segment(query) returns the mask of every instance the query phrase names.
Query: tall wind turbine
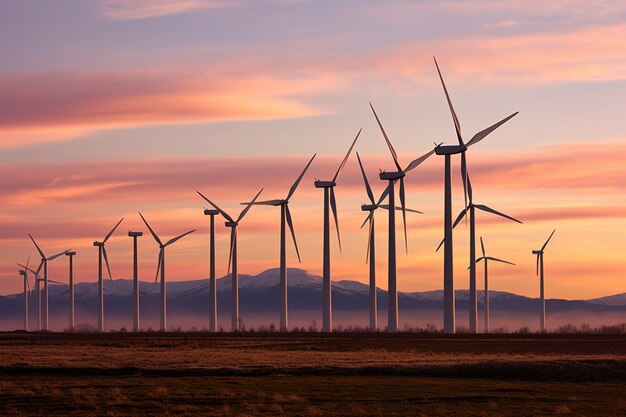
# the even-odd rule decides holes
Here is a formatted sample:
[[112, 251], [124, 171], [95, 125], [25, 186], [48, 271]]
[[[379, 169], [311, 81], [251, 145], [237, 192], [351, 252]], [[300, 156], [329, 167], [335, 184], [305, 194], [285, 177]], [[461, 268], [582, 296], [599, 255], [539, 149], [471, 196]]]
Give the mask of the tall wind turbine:
[[228, 272], [230, 273], [232, 264], [231, 287], [231, 331], [235, 332], [239, 331], [240, 325], [239, 313], [238, 280], [237, 236], [237, 227], [239, 223], [250, 209], [264, 189], [261, 189], [247, 206], [241, 212], [236, 221], [227, 213], [220, 208], [214, 203], [197, 190], [197, 192], [200, 196], [218, 211], [226, 219], [225, 226], [231, 228], [229, 257]]
[[323, 247], [323, 322], [322, 331], [328, 333], [332, 332], [332, 302], [330, 264], [330, 225], [329, 208], [332, 209], [338, 240], [339, 248], [341, 253], [341, 244], [334, 187], [336, 186], [336, 182], [341, 174], [361, 132], [361, 128], [357, 134], [332, 180], [328, 181], [316, 180], [314, 184], [316, 188], [322, 188], [324, 191], [324, 224]]
[[41, 262], [36, 272], [35, 277], [39, 277], [39, 273], [43, 267], [44, 275], [43, 280], [37, 281], [38, 303], [38, 330], [42, 330], [42, 302], [40, 281], [43, 281], [44, 285], [43, 310], [43, 330], [47, 331], [49, 327], [48, 310], [48, 262], [53, 260], [65, 254], [69, 249], [49, 257], [46, 257], [44, 253], [33, 238], [31, 234], [28, 235], [34, 244], [41, 257]]
[[219, 214], [219, 211], [214, 209], [204, 209], [204, 215], [210, 216], [210, 239], [209, 262], [209, 267], [210, 271], [209, 278], [209, 298], [210, 302], [209, 327], [209, 331], [213, 333], [217, 331], [217, 295], [215, 269], [215, 216]]
[[69, 308], [69, 332], [73, 332], [75, 325], [75, 314], [74, 291], [74, 277], [73, 258], [76, 254], [76, 251], [68, 251], [64, 253], [69, 259]]
[[464, 142], [461, 132], [461, 128], [436, 59], [433, 57], [452, 117], [459, 145], [452, 145], [436, 146], [435, 153], [445, 156], [445, 165], [444, 172], [445, 176], [444, 199], [444, 310], [444, 333], [455, 333], [455, 308], [453, 262], [453, 238], [451, 178], [451, 156], [455, 154], [461, 154], [461, 173], [464, 190], [465, 206], [467, 206], [467, 177], [466, 152], [469, 147], [479, 142], [518, 113], [514, 113], [491, 126], [475, 134], [468, 142]]
[[106, 236], [101, 242], [97, 241], [93, 241], [93, 246], [98, 247], [98, 332], [104, 332], [104, 299], [103, 276], [103, 257], [106, 264], [108, 275], [112, 282], [111, 272], [105, 245], [108, 240], [113, 234], [123, 220], [123, 217]]
[[[374, 212], [379, 208], [389, 209], [389, 205], [382, 205], [381, 203], [388, 194], [388, 189], [384, 191], [378, 201], [375, 200], [360, 157], [357, 151], [357, 157], [368, 197], [371, 204], [365, 204], [361, 206], [361, 210], [369, 213], [361, 228], [369, 221], [368, 246], [366, 256], [366, 264], [369, 260], [369, 288], [370, 310], [370, 322], [369, 327], [370, 331], [376, 331], [378, 327], [377, 320], [377, 299], [375, 249], [375, 233]], [[406, 208], [405, 211], [423, 214], [422, 212]], [[395, 210], [402, 210], [402, 207], [395, 206]]]
[[490, 328], [490, 296], [488, 282], [488, 265], [489, 261], [499, 262], [512, 265], [516, 265], [514, 263], [496, 258], [486, 256], [485, 248], [484, 246], [483, 239], [481, 236], [480, 240], [481, 244], [482, 256], [476, 260], [477, 263], [484, 260], [484, 300], [485, 328], [484, 332], [489, 334]]
[[157, 282], [159, 275], [159, 270], [161, 274], [161, 283], [160, 287], [161, 291], [161, 305], [160, 326], [160, 330], [164, 332], [167, 328], [166, 315], [166, 286], [165, 263], [165, 249], [170, 245], [182, 238], [196, 231], [196, 229], [186, 232], [171, 239], [164, 244], [148, 223], [142, 214], [138, 213], [144, 222], [160, 248], [157, 268], [155, 279], [155, 283]]
[[19, 275], [23, 276], [23, 288], [24, 310], [24, 330], [28, 332], [29, 330], [29, 301], [30, 287], [28, 279], [28, 273], [30, 270], [28, 266], [30, 261], [30, 255], [25, 266], [18, 264], [22, 269], [19, 270]]
[[[395, 207], [395, 182], [399, 180], [400, 183], [399, 192], [400, 203], [402, 211], [404, 232], [405, 250], [408, 255], [408, 247], [406, 221], [406, 210], [404, 178], [408, 172], [412, 170], [418, 166], [431, 156], [435, 151], [434, 149], [414, 160], [403, 170], [398, 160], [397, 154], [390, 141], [384, 129], [380, 120], [371, 103], [370, 104], [371, 108], [389, 149], [397, 170], [395, 171], [384, 171], [379, 174], [380, 179], [384, 181], [388, 181], [389, 185], [385, 191], [389, 196], [389, 207]], [[388, 332], [397, 332], [398, 326], [398, 305], [397, 282], [396, 257], [395, 218], [395, 210], [388, 210], [389, 218], [388, 275]]]
[[280, 290], [281, 294], [280, 317], [280, 331], [288, 331], [288, 282], [286, 260], [286, 223], [288, 226], [291, 234], [299, 263], [301, 260], [298, 248], [291, 214], [289, 208], [289, 200], [294, 194], [301, 181], [316, 155], [315, 153], [305, 167], [299, 176], [292, 185], [285, 199], [279, 199], [255, 202], [254, 205], [281, 206], [280, 243]]
[[540, 250], [533, 250], [532, 253], [537, 256], [537, 273], [540, 277], [540, 331], [544, 333], [546, 329], [545, 325], [546, 319], [545, 303], [544, 284], [544, 258], [543, 260], [544, 251], [556, 230], [555, 228], [547, 240], [544, 244]]
[[128, 236], [133, 238], [133, 332], [138, 332], [140, 327], [140, 315], [139, 292], [138, 267], [138, 245], [137, 238], [143, 236], [143, 232], [139, 232], [129, 231]]
[[[469, 329], [470, 333], [477, 333], [477, 313], [478, 315], [477, 300], [476, 269], [476, 265], [475, 216], [476, 209], [508, 219], [521, 224], [522, 222], [512, 217], [497, 211], [485, 205], [477, 204], [473, 204], [473, 194], [470, 179], [468, 174], [467, 178], [468, 204], [461, 212], [456, 219], [453, 225], [453, 229], [457, 226], [467, 213], [469, 213], [470, 234], [470, 251], [469, 284]], [[445, 238], [440, 244], [436, 251], [444, 244]]]

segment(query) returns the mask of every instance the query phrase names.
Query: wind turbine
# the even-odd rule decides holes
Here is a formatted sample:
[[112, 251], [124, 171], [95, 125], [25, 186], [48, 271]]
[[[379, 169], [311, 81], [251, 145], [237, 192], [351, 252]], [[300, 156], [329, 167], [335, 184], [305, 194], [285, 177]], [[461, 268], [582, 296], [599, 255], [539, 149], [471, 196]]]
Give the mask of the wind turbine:
[[74, 251], [68, 251], [64, 254], [69, 257], [69, 297], [70, 301], [69, 318], [69, 332], [73, 332], [75, 325], [75, 314], [74, 291], [74, 279], [73, 258], [77, 253]]
[[455, 310], [454, 287], [453, 258], [452, 205], [451, 182], [451, 156], [455, 154], [461, 154], [461, 173], [464, 190], [465, 206], [467, 206], [467, 167], [465, 154], [469, 147], [479, 142], [518, 113], [514, 113], [491, 126], [477, 133], [466, 143], [462, 137], [461, 128], [436, 59], [433, 57], [452, 117], [459, 145], [440, 145], [435, 148], [436, 155], [445, 155], [444, 217], [444, 333], [455, 333]]
[[210, 267], [209, 288], [210, 311], [209, 318], [209, 332], [217, 332], [217, 295], [215, 269], [215, 216], [221, 213], [217, 210], [213, 209], [204, 209], [204, 215], [210, 216], [210, 238], [209, 267]]
[[166, 287], [165, 264], [165, 249], [170, 245], [182, 238], [196, 231], [196, 229], [186, 232], [171, 239], [164, 244], [148, 223], [142, 214], [138, 213], [144, 222], [160, 248], [157, 268], [155, 279], [155, 283], [157, 282], [159, 275], [159, 270], [161, 274], [161, 307], [160, 326], [160, 330], [164, 332], [167, 328], [166, 315]]
[[235, 332], [239, 330], [240, 319], [239, 321], [238, 272], [237, 245], [237, 226], [255, 202], [263, 190], [261, 189], [252, 200], [241, 212], [236, 221], [227, 213], [198, 191], [197, 192], [200, 196], [218, 211], [226, 219], [225, 226], [231, 228], [229, 257], [228, 272], [231, 273], [231, 266], [232, 264], [231, 287], [232, 291], [231, 292], [231, 331]]
[[98, 332], [104, 332], [104, 296], [103, 273], [103, 265], [102, 263], [103, 257], [106, 264], [108, 275], [111, 281], [112, 281], [111, 273], [105, 246], [106, 243], [124, 219], [123, 217], [105, 237], [102, 242], [96, 241], [93, 242], [93, 246], [98, 247]]
[[338, 239], [339, 248], [341, 253], [341, 244], [334, 187], [346, 164], [350, 154], [354, 147], [362, 129], [360, 129], [357, 134], [339, 167], [332, 180], [328, 181], [316, 180], [314, 184], [316, 188], [322, 188], [324, 191], [324, 224], [323, 247], [323, 322], [322, 331], [328, 333], [332, 332], [332, 305], [330, 265], [330, 229], [329, 206], [332, 211], [335, 223]]
[[[281, 295], [280, 318], [280, 331], [288, 331], [288, 282], [286, 260], [286, 223], [288, 226], [292, 237], [299, 263], [301, 260], [296, 239], [292, 218], [289, 208], [289, 200], [292, 197], [316, 155], [315, 153], [305, 167], [299, 176], [292, 185], [285, 199], [279, 199], [255, 202], [254, 205], [278, 206], [281, 207], [280, 244], [280, 289]], [[240, 203], [244, 205], [249, 203]]]
[[[384, 171], [379, 174], [380, 179], [389, 182], [389, 185], [385, 191], [389, 196], [389, 207], [395, 207], [395, 182], [399, 180], [400, 184], [399, 191], [399, 195], [403, 219], [405, 250], [408, 255], [408, 247], [406, 221], [406, 210], [404, 178], [408, 172], [420, 165], [434, 153], [435, 149], [414, 160], [403, 170], [398, 160], [397, 154], [390, 141], [384, 129], [380, 120], [371, 103], [369, 104], [373, 112], [379, 127], [385, 139], [397, 170], [395, 171]], [[398, 305], [397, 282], [396, 257], [395, 218], [395, 210], [388, 210], [389, 218], [388, 275], [388, 331], [393, 333], [397, 332], [398, 326]]]
[[[45, 293], [43, 299], [43, 330], [47, 331], [49, 327], [48, 310], [48, 272], [47, 274], [48, 266], [48, 261], [51, 261], [65, 254], [69, 249], [49, 257], [46, 257], [44, 253], [33, 238], [31, 234], [28, 235], [34, 244], [41, 257], [41, 262], [35, 274], [36, 280], [43, 266], [44, 275], [43, 280]], [[42, 330], [42, 302], [40, 282], [41, 280], [37, 280], [38, 304], [38, 330]]]
[[547, 240], [544, 244], [540, 250], [533, 250], [532, 253], [537, 256], [537, 275], [540, 275], [540, 331], [545, 333], [545, 327], [546, 317], [545, 306], [544, 283], [544, 264], [543, 259], [544, 251], [556, 230], [555, 228]]
[[485, 333], [489, 333], [490, 325], [490, 296], [488, 282], [488, 262], [491, 261], [503, 263], [511, 265], [515, 265], [514, 263], [496, 258], [486, 256], [485, 248], [484, 246], [483, 239], [481, 236], [480, 240], [481, 244], [482, 256], [476, 260], [477, 263], [484, 260], [484, 287], [485, 325]]
[[19, 270], [19, 275], [23, 276], [23, 287], [24, 309], [24, 329], [27, 333], [29, 330], [29, 301], [30, 287], [27, 274], [30, 270], [28, 267], [30, 260], [30, 255], [25, 266], [18, 264], [22, 269]]
[[[477, 333], [477, 318], [478, 310], [477, 306], [476, 261], [475, 220], [475, 213], [476, 209], [508, 219], [521, 224], [522, 222], [512, 217], [497, 211], [485, 205], [477, 204], [473, 204], [473, 194], [470, 179], [468, 174], [467, 179], [467, 188], [469, 201], [466, 207], [461, 212], [456, 219], [453, 225], [453, 229], [457, 226], [469, 211], [470, 237], [470, 251], [469, 284], [469, 329], [470, 333]], [[439, 245], [436, 250], [437, 252], [445, 242], [445, 238]]]
[[138, 245], [137, 241], [138, 237], [143, 236], [143, 232], [137, 232], [129, 231], [128, 236], [133, 238], [133, 332], [138, 332], [140, 327], [140, 315], [139, 292], [138, 267]]
[[[387, 188], [382, 194], [378, 201], [375, 200], [358, 152], [357, 157], [368, 197], [371, 204], [365, 204], [361, 206], [361, 210], [369, 213], [361, 228], [369, 221], [368, 246], [366, 256], [366, 264], [369, 259], [369, 281], [370, 315], [370, 323], [369, 327], [370, 331], [376, 331], [378, 327], [377, 322], [377, 296], [375, 258], [375, 235], [374, 212], [379, 208], [389, 209], [389, 205], [381, 205], [382, 202], [389, 192]], [[422, 212], [406, 208], [406, 211], [422, 214]], [[402, 207], [395, 206], [395, 210], [402, 210]]]

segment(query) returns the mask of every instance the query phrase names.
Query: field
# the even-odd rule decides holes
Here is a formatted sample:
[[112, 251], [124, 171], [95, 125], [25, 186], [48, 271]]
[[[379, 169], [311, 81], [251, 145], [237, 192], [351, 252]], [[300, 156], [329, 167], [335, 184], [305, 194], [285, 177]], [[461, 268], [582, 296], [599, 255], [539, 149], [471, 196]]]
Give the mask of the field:
[[439, 334], [337, 334], [330, 336], [315, 334], [290, 335], [270, 334], [241, 335], [175, 334], [28, 334], [6, 333], [0, 335], [0, 415], [82, 415], [247, 415], [251, 416], [316, 415], [352, 416], [371, 415], [442, 415], [459, 416], [482, 415], [587, 415], [626, 416], [626, 337], [605, 335], [504, 335], [447, 337]]

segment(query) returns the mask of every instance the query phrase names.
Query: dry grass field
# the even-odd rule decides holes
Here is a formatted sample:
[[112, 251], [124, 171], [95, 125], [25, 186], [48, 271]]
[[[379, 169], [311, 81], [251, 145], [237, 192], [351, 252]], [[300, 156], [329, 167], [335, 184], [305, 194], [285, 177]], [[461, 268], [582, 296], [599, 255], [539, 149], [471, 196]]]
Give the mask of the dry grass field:
[[123, 334], [0, 334], [0, 415], [14, 416], [95, 415], [221, 415], [259, 416], [324, 415], [344, 416], [431, 415], [469, 416], [478, 415], [587, 415], [626, 416], [626, 336], [592, 335], [505, 335], [445, 337], [439, 334], [356, 334], [248, 335], [168, 334], [150, 333], [137, 335]]

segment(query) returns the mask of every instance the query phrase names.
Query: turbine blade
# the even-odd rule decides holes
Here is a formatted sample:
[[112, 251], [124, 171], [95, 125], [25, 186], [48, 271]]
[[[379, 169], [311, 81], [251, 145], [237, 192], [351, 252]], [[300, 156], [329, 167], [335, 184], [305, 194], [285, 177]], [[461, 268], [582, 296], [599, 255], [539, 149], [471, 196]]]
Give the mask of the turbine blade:
[[[251, 205], [262, 205], [273, 206], [277, 206], [283, 203], [285, 201], [280, 199], [275, 199], [273, 200], [260, 201], [256, 201]], [[239, 204], [242, 205], [248, 205], [251, 203], [249, 202], [243, 202]]]
[[220, 208], [214, 203], [201, 193], [197, 191], [198, 194], [213, 207], [220, 212], [221, 215], [226, 219], [231, 222], [235, 222], [233, 218]]
[[360, 156], [358, 152], [356, 152], [357, 157], [360, 168], [363, 178], [366, 189], [367, 194], [372, 204], [376, 204], [371, 188], [364, 170]]
[[237, 223], [241, 221], [252, 206], [256, 201], [259, 196], [263, 190], [263, 188], [261, 188], [261, 189], [256, 195], [253, 199], [244, 209], [240, 214], [236, 222]]
[[446, 238], [442, 239], [440, 243], [436, 249], [436, 252], [438, 252], [438, 251], [445, 242], [445, 239]]
[[148, 223], [147, 221], [141, 213], [139, 211], [139, 214], [142, 219], [146, 225], [149, 230], [151, 234], [155, 240], [159, 245], [162, 245], [162, 243], [160, 239]]
[[473, 145], [485, 138], [487, 136], [499, 127], [518, 114], [520, 112], [516, 112], [505, 118], [493, 125], [475, 134], [472, 138], [467, 144], [468, 147]]
[[499, 262], [512, 265], [516, 265], [516, 264], [511, 262], [496, 258], [492, 257], [487, 257], [486, 259], [493, 261]]
[[[378, 206], [380, 206], [381, 202], [389, 195], [391, 185], [388, 185], [383, 192], [380, 197], [377, 203], [375, 204]], [[395, 184], [395, 181], [394, 182]]]
[[231, 266], [233, 258], [235, 242], [236, 238], [236, 226], [232, 227], [231, 228], [231, 238], [230, 242], [229, 259], [228, 265], [227, 274], [230, 274], [231, 270]]
[[27, 286], [27, 289], [30, 294], [31, 290], [31, 289], [29, 281], [27, 276], [24, 277], [26, 278], [24, 278], [26, 282]]
[[382, 133], [387, 144], [395, 164], [399, 173], [402, 171], [401, 167], [399, 163], [397, 154], [387, 135], [377, 114], [373, 107], [373, 106], [370, 101], [370, 106], [375, 116], [377, 122]]
[[467, 211], [467, 209], [464, 209], [458, 216], [453, 224], [453, 229], [455, 228], [466, 215]]
[[36, 248], [38, 251], [42, 258], [46, 258], [45, 255], [34, 239], [30, 233], [28, 234], [30, 238], [36, 247]]
[[162, 262], [164, 254], [164, 249], [162, 248], [160, 248], [158, 258], [157, 268], [155, 276], [155, 283], [158, 281], [159, 273], [161, 269], [162, 265]]
[[334, 192], [334, 187], [330, 187], [330, 203], [336, 227], [340, 252], [341, 254], [342, 252], [342, 248], [340, 236], [339, 226], [337, 213], [336, 200]]
[[373, 212], [372, 214], [371, 212], [367, 219], [369, 219], [368, 241], [367, 247], [366, 258], [366, 264], [367, 264], [369, 260], [369, 256], [370, 246], [372, 244], [372, 240], [371, 242], [373, 227], [372, 216]]
[[494, 214], [499, 216], [513, 221], [521, 224], [523, 223], [519, 220], [490, 208], [490, 207], [483, 205], [474, 205], [477, 209], [490, 213]]
[[166, 242], [164, 246], [167, 246], [174, 243], [180, 239], [196, 231], [198, 229], [194, 229], [190, 231], [189, 231], [171, 239], [167, 242]]
[[105, 262], [107, 269], [108, 275], [110, 279], [111, 280], [112, 280], [112, 276], [109, 263], [108, 260], [108, 258], [105, 246], [102, 246], [102, 251]]
[[288, 205], [285, 206], [287, 224], [288, 224], [292, 237], [295, 249], [297, 254], [298, 260], [301, 264], [301, 258], [300, 256], [295, 233], [292, 219]]
[[547, 246], [549, 242], [553, 236], [556, 230], [555, 228], [543, 246], [541, 250], [543, 252]]
[[404, 178], [400, 178], [399, 197], [401, 205], [404, 232], [405, 250], [406, 254], [408, 254], [408, 239], [407, 235], [406, 214], [406, 210], [405, 191]]
[[428, 152], [420, 157], [412, 161], [407, 167], [404, 171], [404, 173], [407, 173], [412, 170], [418, 166], [426, 160], [432, 155], [435, 153], [435, 149], [432, 149], [432, 150]]
[[61, 282], [49, 279], [48, 278], [48, 283], [56, 284], [61, 285], [66, 285], [66, 284]]
[[341, 174], [346, 164], [350, 154], [356, 143], [359, 137], [362, 130], [363, 129], [360, 129], [357, 134], [351, 145], [342, 162], [335, 175], [332, 182], [336, 182]]
[[103, 241], [103, 243], [106, 243], [107, 241], [113, 234], [117, 228], [121, 223], [124, 219], [125, 218], [121, 218], [120, 220], [115, 226], [105, 237]]
[[370, 212], [362, 224], [360, 228], [362, 229], [365, 225], [370, 219], [370, 218], [373, 214], [374, 213]]
[[31, 256], [30, 257], [30, 253], [27, 259], [27, 262], [25, 268], [26, 269], [28, 269], [29, 264]]
[[[416, 210], [408, 208], [405, 208], [405, 211], [408, 212], [420, 214], [424, 214], [423, 212]], [[386, 205], [379, 205], [379, 207], [384, 209], [389, 210], [389, 205], [385, 204]], [[402, 207], [399, 206], [395, 206], [395, 210], [402, 210]]]
[[460, 145], [464, 144], [462, 139], [460, 123], [459, 122], [451, 100], [446, 86], [442, 75], [436, 59], [437, 58], [433, 57], [437, 70], [440, 80], [444, 90], [447, 101], [453, 120], [455, 127], [456, 134]]
[[483, 254], [483, 257], [486, 257], [485, 248], [482, 236], [480, 238], [482, 254]]
[[39, 274], [43, 266], [46, 261], [44, 260], [43, 259], [40, 263], [38, 268], [36, 272], [35, 273], [35, 279], [37, 279], [39, 278]]
[[305, 167], [300, 175], [296, 180], [290, 189], [288, 194], [286, 198], [286, 200], [288, 200], [292, 197], [300, 183], [305, 174], [316, 156], [316, 154], [314, 154]]
[[481, 257], [477, 259], [476, 262], [477, 263], [481, 262], [482, 260], [486, 259], [485, 257]]
[[461, 156], [461, 173], [463, 186], [464, 196], [465, 209], [467, 212], [468, 205], [468, 201], [467, 180], [468, 177], [467, 170], [466, 153], [462, 151]]
[[68, 249], [64, 251], [56, 254], [47, 258], [48, 261], [51, 261], [63, 255], [67, 252], [71, 250], [72, 249]]
[[469, 174], [467, 174], [467, 193], [469, 201], [469, 202], [470, 207], [473, 203], [473, 192]]

